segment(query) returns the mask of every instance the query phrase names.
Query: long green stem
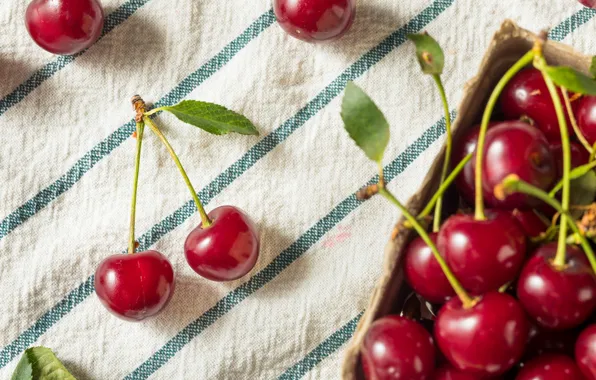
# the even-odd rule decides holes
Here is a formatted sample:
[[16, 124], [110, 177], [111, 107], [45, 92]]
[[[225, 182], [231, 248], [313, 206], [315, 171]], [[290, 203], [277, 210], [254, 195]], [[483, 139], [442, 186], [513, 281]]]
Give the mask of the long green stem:
[[575, 117], [573, 111], [571, 103], [567, 89], [561, 86], [561, 91], [563, 96], [569, 118], [576, 136], [587, 151], [592, 155], [593, 149], [584, 136], [579, 128]]
[[[495, 187], [495, 196], [500, 198], [505, 195], [501, 192], [510, 193], [514, 193], [518, 192], [530, 195], [539, 199], [548, 204], [560, 213], [562, 217], [565, 216], [566, 223], [578, 237], [581, 245], [593, 269], [594, 273], [596, 273], [596, 258], [593, 250], [583, 234], [579, 230], [572, 217], [557, 200], [551, 197], [544, 191], [526, 182], [521, 180], [516, 175], [510, 175], [503, 180], [501, 184]], [[563, 267], [565, 263], [559, 266], [555, 258], [554, 265], [556, 266]]]
[[532, 62], [534, 55], [534, 51], [530, 50], [521, 58], [508, 70], [496, 85], [489, 99], [483, 114], [476, 150], [475, 187], [475, 220], [485, 220], [484, 205], [482, 190], [482, 164], [484, 149], [484, 145], [489, 122], [494, 108], [502, 91], [509, 81], [523, 68]]
[[[435, 74], [432, 76], [436, 83], [441, 97], [445, 113], [446, 131], [446, 148], [441, 177], [441, 184], [443, 184], [447, 176], [449, 170], [452, 147], [451, 117], [445, 91], [439, 74]], [[433, 224], [433, 232], [438, 232], [441, 224], [441, 216], [443, 197], [439, 196], [436, 202]]]
[[190, 180], [177, 155], [168, 141], [165, 136], [151, 118], [145, 115], [143, 119], [145, 122], [159, 138], [165, 146], [174, 161], [182, 176], [190, 192], [201, 217], [202, 221], [202, 228], [208, 228], [212, 222], [209, 218]]
[[409, 221], [418, 234], [429, 247], [451, 285], [463, 304], [464, 308], [468, 308], [473, 306], [475, 302], [473, 298], [471, 298], [456, 278], [445, 261], [439, 253], [436, 247], [426, 232], [411, 213], [398, 201], [392, 193], [383, 186], [379, 188], [379, 193], [400, 209], [405, 218]]
[[133, 189], [131, 198], [130, 221], [128, 251], [129, 254], [134, 254], [136, 247], [135, 231], [136, 217], [136, 207], [138, 183], [138, 179], [140, 170], [141, 155], [143, 134], [144, 132], [144, 122], [136, 122], [136, 137], [137, 139], [136, 148], [135, 165], [133, 181]]

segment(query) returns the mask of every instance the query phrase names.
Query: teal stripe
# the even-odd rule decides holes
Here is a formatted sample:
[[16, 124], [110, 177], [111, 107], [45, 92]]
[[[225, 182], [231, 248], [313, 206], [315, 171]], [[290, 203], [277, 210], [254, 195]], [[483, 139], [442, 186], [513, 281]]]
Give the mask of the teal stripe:
[[285, 371], [277, 380], [298, 380], [341, 347], [352, 337], [359, 322], [364, 312], [360, 312], [359, 314], [327, 338], [314, 349], [307, 354], [304, 358]]
[[[75, 163], [75, 165], [56, 181], [42, 190], [32, 198], [15, 210], [0, 222], [0, 240], [5, 237], [16, 228], [71, 188], [90, 170], [102, 159], [107, 156], [122, 143], [130, 137], [135, 127], [135, 121], [131, 120], [123, 125], [94, 147]], [[224, 66], [241, 50], [252, 40], [275, 22], [274, 12], [270, 9], [256, 20], [236, 38], [226, 46], [222, 50], [194, 72], [188, 76], [172, 90], [157, 102], [155, 106], [171, 105], [181, 100], [202, 83]]]
[[[0, 117], [9, 109], [21, 101], [44, 82], [72, 62], [78, 57], [88, 51], [86, 50], [73, 56], [60, 56], [51, 61], [35, 72], [29, 78], [0, 100]], [[124, 3], [114, 11], [107, 15], [104, 21], [104, 25], [100, 39], [109, 33], [117, 26], [121, 24], [140, 8], [151, 0], [129, 0]]]

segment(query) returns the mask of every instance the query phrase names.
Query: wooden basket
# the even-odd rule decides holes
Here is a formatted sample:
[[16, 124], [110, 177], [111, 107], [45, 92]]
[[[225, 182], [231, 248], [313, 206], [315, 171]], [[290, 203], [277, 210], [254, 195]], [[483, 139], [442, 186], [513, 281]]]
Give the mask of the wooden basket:
[[[509, 67], [531, 48], [537, 36], [533, 33], [519, 27], [510, 20], [505, 20], [493, 38], [481, 62], [478, 74], [466, 83], [462, 100], [459, 106], [456, 120], [453, 126], [453, 136], [454, 142], [461, 140], [468, 129], [479, 122], [486, 103], [495, 85]], [[415, 235], [414, 231], [403, 229], [394, 239], [389, 241], [386, 247], [382, 274], [372, 295], [367, 308], [346, 351], [342, 371], [342, 379], [347, 380], [364, 379], [360, 357], [360, 348], [366, 333], [373, 321], [383, 316], [400, 311], [410, 290], [403, 280], [402, 261], [404, 251], [407, 244]], [[570, 66], [587, 74], [592, 57], [581, 54], [568, 46], [554, 41], [548, 41], [545, 45], [544, 54], [549, 64]], [[439, 184], [445, 147], [442, 148], [426, 176], [418, 192], [407, 203], [408, 209], [415, 215], [419, 213], [437, 189]]]

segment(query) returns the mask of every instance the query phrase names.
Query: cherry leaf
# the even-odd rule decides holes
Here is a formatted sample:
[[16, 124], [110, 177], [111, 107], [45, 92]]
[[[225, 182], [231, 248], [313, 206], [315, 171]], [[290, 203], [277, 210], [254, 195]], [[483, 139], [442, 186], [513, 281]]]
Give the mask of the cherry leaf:
[[416, 55], [422, 71], [427, 74], [439, 75], [442, 73], [444, 66], [444, 53], [437, 41], [427, 33], [423, 33], [421, 34], [410, 34], [406, 37], [412, 41], [413, 41], [416, 47]]
[[343, 120], [345, 128], [349, 135], [371, 160], [381, 163], [390, 136], [389, 125], [383, 114], [369, 96], [361, 89], [352, 82], [348, 82], [343, 99], [341, 109], [341, 116]]
[[572, 68], [564, 66], [546, 66], [544, 70], [548, 76], [556, 85], [564, 87], [574, 93], [589, 95], [596, 95], [596, 81], [588, 76], [579, 72]]
[[69, 372], [49, 348], [43, 347], [33, 347], [26, 350], [23, 354], [12, 376], [11, 380], [77, 380]]
[[175, 105], [162, 107], [153, 110], [147, 114], [152, 114], [158, 111], [166, 111], [172, 113], [180, 120], [188, 124], [195, 126], [215, 135], [222, 135], [233, 132], [245, 135], [259, 135], [259, 132], [250, 120], [244, 116], [228, 109], [223, 106], [211, 103], [193, 100], [185, 100]]
[[[590, 170], [582, 176], [571, 181], [570, 184], [570, 204], [574, 206], [583, 206], [592, 204], [594, 202], [596, 195], [596, 173], [592, 170]], [[571, 212], [574, 217], [578, 217], [582, 214], [583, 210], [572, 210]]]

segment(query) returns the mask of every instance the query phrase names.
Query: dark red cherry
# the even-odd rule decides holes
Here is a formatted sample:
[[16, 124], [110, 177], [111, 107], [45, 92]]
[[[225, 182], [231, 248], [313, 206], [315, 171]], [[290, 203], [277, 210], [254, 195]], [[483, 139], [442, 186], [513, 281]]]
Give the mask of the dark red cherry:
[[515, 380], [585, 380], [574, 361], [568, 356], [557, 354], [545, 354], [525, 363]]
[[497, 199], [494, 195], [494, 189], [507, 175], [514, 174], [523, 180], [543, 190], [549, 190], [557, 179], [556, 164], [546, 139], [540, 131], [520, 121], [508, 121], [497, 124], [488, 130], [485, 143], [483, 165], [483, 192], [485, 202], [488, 206], [509, 209], [525, 209], [532, 208], [541, 203], [538, 199], [520, 193], [509, 195], [503, 200]]
[[596, 380], [596, 324], [591, 324], [581, 332], [576, 342], [575, 349], [575, 356], [576, 362], [586, 379], [587, 380]]
[[479, 295], [492, 290], [496, 290], [506, 283], [514, 280], [522, 266], [526, 252], [526, 237], [518, 224], [509, 212], [497, 210], [486, 210], [487, 220], [477, 222], [472, 215], [455, 215], [446, 220], [440, 230], [437, 240], [439, 250], [456, 277], [466, 289], [473, 293]]
[[483, 295], [475, 305], [469, 308], [464, 308], [459, 298], [453, 298], [444, 305], [439, 312], [435, 325], [435, 336], [438, 346], [447, 358], [457, 369], [481, 375], [494, 376], [501, 375], [514, 366], [522, 356], [529, 331], [529, 325], [522, 307], [512, 296], [496, 292], [490, 292]]
[[592, 146], [596, 141], [596, 96], [583, 96], [578, 102], [577, 110], [576, 115], [578, 126], [583, 135]]
[[398, 316], [387, 316], [373, 322], [365, 336], [361, 351], [366, 379], [373, 380], [398, 379], [418, 380], [429, 379], [434, 370], [435, 362], [435, 349], [431, 335], [419, 324], [407, 318]]
[[517, 296], [527, 312], [539, 325], [549, 329], [560, 330], [576, 327], [586, 320], [596, 308], [596, 278], [583, 252], [575, 246], [567, 246], [566, 265], [563, 269], [554, 268], [552, 261], [556, 255], [557, 243], [553, 242], [542, 246], [538, 248], [524, 266], [518, 280], [517, 291]]
[[[571, 164], [572, 169], [579, 166], [589, 163], [589, 153], [583, 146], [579, 144], [574, 142], [570, 142]], [[561, 178], [563, 174], [563, 162], [562, 147], [561, 142], [550, 142], [550, 148], [555, 160], [557, 168], [557, 174], [558, 178]]]
[[596, 0], [579, 0], [580, 3], [585, 6], [591, 8], [596, 9]]
[[[428, 245], [419, 237], [416, 237], [409, 245], [406, 250], [405, 256], [404, 271], [407, 282], [414, 290], [429, 302], [439, 304], [444, 302], [455, 294], [451, 286]], [[428, 234], [435, 245], [437, 240], [437, 233]]]
[[221, 206], [211, 211], [208, 215], [213, 223], [207, 228], [203, 228], [201, 224], [190, 233], [185, 242], [184, 249], [187, 262], [195, 272], [208, 279], [216, 281], [230, 281], [242, 277], [252, 270], [257, 260], [259, 252], [259, 237], [256, 227], [248, 215], [238, 208], [230, 206]]
[[521, 211], [516, 209], [512, 211], [512, 215], [519, 224], [521, 228], [527, 237], [532, 238], [538, 237], [548, 229], [548, 225], [544, 221], [534, 210], [529, 210]]
[[[500, 103], [502, 111], [507, 119], [518, 119], [522, 117], [526, 117], [531, 119], [535, 126], [541, 130], [549, 141], [560, 141], [560, 129], [553, 102], [545, 82], [540, 71], [534, 68], [528, 68], [521, 71], [512, 78], [503, 91], [500, 98]], [[573, 134], [573, 130], [565, 108], [567, 123], [569, 134]], [[560, 99], [562, 99], [561, 91], [558, 91]]]
[[290, 35], [301, 40], [309, 42], [317, 42], [337, 39], [347, 32], [353, 22], [355, 14], [355, 0], [274, 0], [274, 11], [279, 25]]
[[430, 380], [494, 380], [500, 380], [502, 377], [488, 377], [472, 373], [464, 372], [457, 369], [448, 364], [437, 369]]
[[[458, 176], [455, 181], [458, 190], [465, 201], [470, 204], [474, 204], [474, 191], [475, 187], [474, 183], [475, 171], [475, 154], [470, 162], [466, 164]], [[480, 128], [480, 126], [476, 125], [470, 129], [460, 142], [454, 146], [453, 157], [453, 166], [457, 165], [467, 155], [474, 152], [476, 147]]]
[[78, 53], [92, 45], [101, 34], [104, 22], [104, 15], [102, 7], [98, 0], [34, 0], [29, 4], [25, 15], [26, 27], [33, 40], [42, 48], [54, 54], [69, 55]]
[[574, 351], [575, 343], [578, 333], [576, 330], [553, 331], [545, 329], [539, 326], [533, 325], [530, 330], [528, 341], [526, 345], [526, 350], [524, 356], [523, 361], [527, 361], [543, 354], [560, 354], [572, 356]]
[[120, 254], [109, 256], [100, 263], [96, 270], [94, 280], [95, 292], [104, 306], [115, 315], [123, 319], [133, 321], [139, 321], [157, 314], [167, 305], [174, 292], [174, 274], [171, 264], [165, 256], [156, 251], [146, 251], [133, 254]]

